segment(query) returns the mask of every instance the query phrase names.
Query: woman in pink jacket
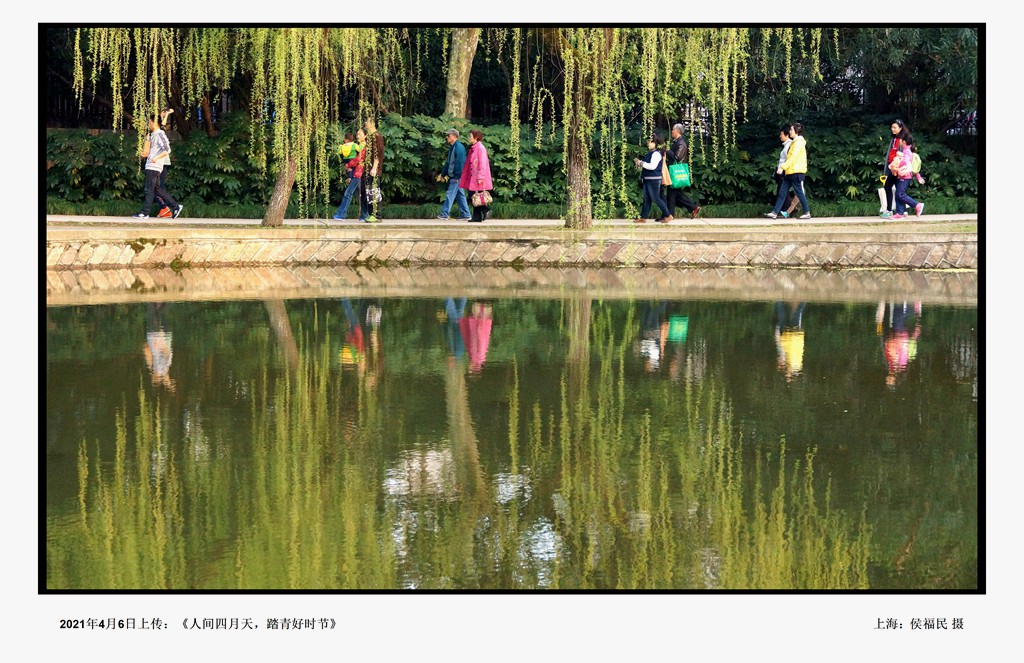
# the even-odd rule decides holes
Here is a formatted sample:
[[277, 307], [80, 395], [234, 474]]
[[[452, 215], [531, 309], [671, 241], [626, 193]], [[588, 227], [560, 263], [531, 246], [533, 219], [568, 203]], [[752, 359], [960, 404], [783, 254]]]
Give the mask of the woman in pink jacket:
[[[459, 187], [471, 191], [471, 201], [477, 192], [489, 192], [493, 187], [487, 150], [481, 141], [483, 132], [474, 129], [469, 132], [469, 140], [470, 144], [465, 165], [460, 178]], [[490, 213], [489, 204], [474, 205], [473, 215], [469, 222], [482, 222]]]

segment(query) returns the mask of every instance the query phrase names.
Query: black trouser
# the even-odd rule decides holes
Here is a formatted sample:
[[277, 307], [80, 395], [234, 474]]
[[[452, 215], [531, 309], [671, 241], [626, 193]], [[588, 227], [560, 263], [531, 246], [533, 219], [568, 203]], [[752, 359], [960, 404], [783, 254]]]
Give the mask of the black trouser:
[[687, 209], [691, 214], [697, 207], [696, 203], [687, 197], [683, 188], [665, 187], [667, 190], [666, 201], [670, 215], [674, 216], [677, 202]]
[[473, 210], [471, 221], [477, 222], [481, 222], [486, 219], [487, 215], [489, 212], [489, 205], [480, 205], [474, 207]]
[[883, 186], [886, 197], [886, 209], [892, 211], [894, 207], [895, 188], [899, 178], [887, 169], [886, 172], [886, 179]]
[[653, 204], [660, 208], [665, 217], [671, 215], [668, 208], [667, 204], [661, 196], [661, 178], [643, 178], [643, 204], [640, 217], [647, 218]]
[[154, 197], [158, 195], [165, 205], [175, 209], [178, 207], [178, 203], [165, 189], [160, 180], [161, 172], [153, 170], [146, 170], [145, 198], [141, 213], [149, 215], [153, 205]]
[[369, 175], [365, 170], [360, 185], [362, 189], [362, 199], [361, 218], [365, 219], [368, 214], [379, 218], [379, 205], [373, 192], [376, 181], [376, 176]]
[[[165, 164], [160, 172], [160, 180], [159, 182], [161, 187], [166, 190], [166, 181], [168, 173], [169, 166]], [[156, 198], [157, 203], [163, 207], [168, 205], [157, 193]]]

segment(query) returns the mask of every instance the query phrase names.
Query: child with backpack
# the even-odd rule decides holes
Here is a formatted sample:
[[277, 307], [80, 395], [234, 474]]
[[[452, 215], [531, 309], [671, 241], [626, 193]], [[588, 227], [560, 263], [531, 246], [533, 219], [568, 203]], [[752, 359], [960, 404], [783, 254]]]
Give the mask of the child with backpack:
[[[895, 205], [895, 212], [891, 218], [896, 219], [902, 219], [909, 215], [905, 213], [909, 207], [913, 207], [918, 217], [923, 214], [924, 204], [913, 199], [906, 191], [911, 181], [916, 176], [919, 181], [923, 183], [923, 178], [914, 170], [915, 160], [915, 155], [913, 151], [914, 141], [909, 131], [904, 130], [900, 136], [900, 149], [890, 165], [890, 170], [896, 174], [898, 178], [896, 186]], [[918, 171], [920, 168], [920, 159], [919, 156], [916, 160]]]

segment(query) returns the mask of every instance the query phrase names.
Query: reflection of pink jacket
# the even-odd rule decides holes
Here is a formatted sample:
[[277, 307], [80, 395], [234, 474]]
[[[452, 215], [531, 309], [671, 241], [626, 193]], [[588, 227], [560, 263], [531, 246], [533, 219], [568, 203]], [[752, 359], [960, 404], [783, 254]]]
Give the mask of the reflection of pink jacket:
[[472, 316], [467, 316], [460, 319], [460, 328], [464, 343], [468, 351], [470, 362], [470, 370], [476, 372], [480, 371], [485, 360], [489, 345], [489, 339], [493, 322], [491, 318]]
[[491, 190], [493, 187], [487, 150], [479, 141], [470, 146], [465, 164], [459, 182], [459, 187], [472, 191]]

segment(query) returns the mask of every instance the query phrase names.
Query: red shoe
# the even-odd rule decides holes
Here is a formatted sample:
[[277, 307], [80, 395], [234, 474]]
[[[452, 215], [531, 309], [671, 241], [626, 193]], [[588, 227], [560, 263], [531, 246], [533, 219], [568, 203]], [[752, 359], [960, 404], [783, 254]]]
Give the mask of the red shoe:
[[698, 206], [692, 211], [691, 216], [692, 220], [693, 219], [697, 218], [701, 208], [702, 207]]
[[172, 218], [173, 214], [171, 209], [166, 206], [159, 211], [157, 216], [161, 218]]

